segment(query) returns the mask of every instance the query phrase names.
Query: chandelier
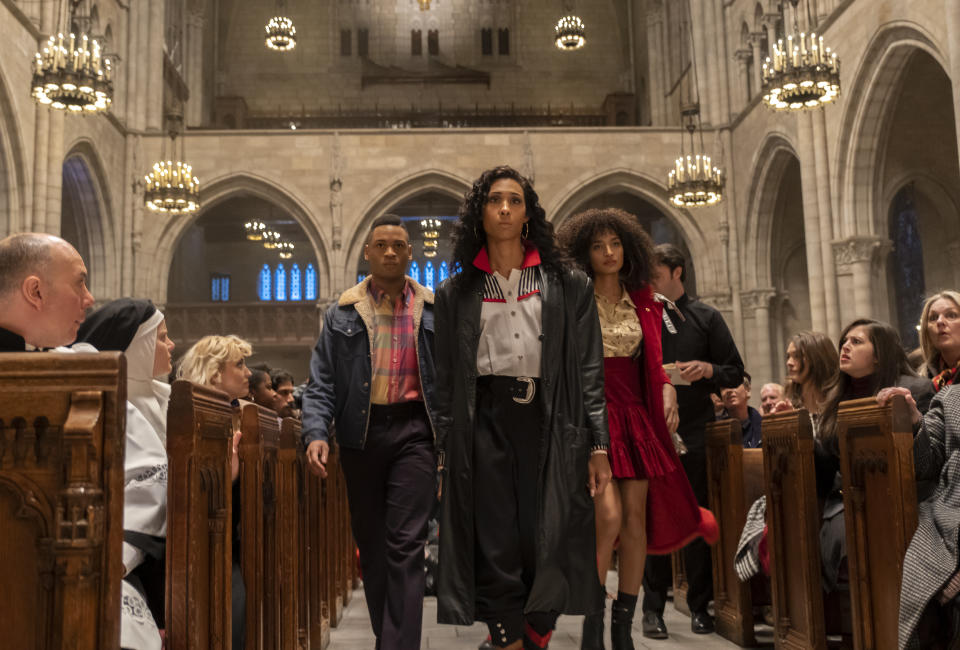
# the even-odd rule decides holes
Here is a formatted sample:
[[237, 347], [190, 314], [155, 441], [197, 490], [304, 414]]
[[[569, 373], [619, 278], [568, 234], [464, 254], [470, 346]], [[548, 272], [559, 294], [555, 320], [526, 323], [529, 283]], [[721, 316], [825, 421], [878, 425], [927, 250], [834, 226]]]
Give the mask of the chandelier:
[[279, 232], [275, 231], [264, 231], [262, 238], [263, 246], [267, 249], [274, 249], [278, 248], [281, 241], [281, 236]]
[[419, 5], [421, 11], [425, 11], [430, 9], [430, 0], [418, 0]]
[[[152, 171], [145, 176], [145, 206], [151, 210], [158, 212], [169, 212], [174, 214], [194, 212], [200, 208], [199, 195], [199, 181], [192, 171], [192, 166], [182, 161], [185, 148], [181, 137], [180, 160], [164, 160], [166, 144], [164, 140], [161, 160], [153, 165]], [[172, 152], [175, 158], [177, 149], [176, 142], [177, 135], [182, 131], [182, 110], [172, 111], [167, 117]]]
[[[699, 104], [684, 106], [680, 113], [687, 119], [686, 129], [689, 137], [689, 149], [685, 149], [683, 136], [681, 136], [681, 152], [668, 176], [668, 193], [670, 201], [678, 207], [697, 207], [716, 204], [721, 201], [724, 184], [723, 172], [714, 165], [710, 156], [706, 154], [703, 143], [702, 128], [698, 129], [699, 118]], [[700, 134], [699, 139], [695, 137], [698, 130]]]
[[[818, 107], [833, 101], [839, 96], [840, 88], [839, 61], [836, 53], [824, 45], [823, 37], [812, 33], [800, 32], [795, 19], [793, 33], [773, 45], [772, 57], [767, 57], [762, 69], [764, 101], [769, 107], [778, 110], [804, 110]], [[799, 0], [790, 0], [794, 8], [794, 18]]]
[[265, 45], [269, 48], [280, 52], [292, 50], [296, 45], [296, 30], [290, 18], [283, 16], [274, 16], [265, 27], [266, 33]]
[[[107, 111], [112, 102], [113, 90], [111, 61], [102, 56], [100, 44], [83, 32], [66, 36], [61, 33], [51, 36], [42, 50], [35, 54], [32, 79], [32, 95], [38, 103], [60, 110], [67, 110], [75, 113]], [[84, 18], [73, 15], [78, 2], [70, 0], [69, 16], [64, 6], [58, 12], [58, 21], [61, 25], [65, 17], [68, 23]]]
[[424, 249], [424, 257], [429, 258], [437, 257], [439, 242], [439, 231], [442, 225], [441, 219], [431, 218], [422, 219], [420, 223], [421, 229], [424, 239], [423, 245]]
[[277, 244], [277, 248], [279, 252], [279, 257], [282, 259], [289, 259], [293, 257], [293, 251], [295, 247], [292, 242], [282, 241]]
[[245, 231], [247, 240], [252, 241], [262, 241], [266, 227], [266, 226], [262, 221], [254, 220], [244, 224]]
[[572, 51], [582, 48], [585, 44], [585, 27], [583, 22], [578, 15], [564, 15], [557, 23], [555, 27], [555, 43], [557, 48], [563, 51]]

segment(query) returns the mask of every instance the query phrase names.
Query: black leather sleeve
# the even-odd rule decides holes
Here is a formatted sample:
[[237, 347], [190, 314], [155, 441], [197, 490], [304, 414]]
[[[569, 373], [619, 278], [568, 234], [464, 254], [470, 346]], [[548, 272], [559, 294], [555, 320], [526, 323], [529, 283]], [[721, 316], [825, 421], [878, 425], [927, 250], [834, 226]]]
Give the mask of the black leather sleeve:
[[609, 445], [609, 438], [604, 383], [603, 348], [601, 332], [592, 281], [582, 272], [574, 272], [571, 278], [572, 291], [570, 293], [575, 303], [577, 348], [579, 355], [579, 368], [586, 420], [591, 433], [594, 445]]

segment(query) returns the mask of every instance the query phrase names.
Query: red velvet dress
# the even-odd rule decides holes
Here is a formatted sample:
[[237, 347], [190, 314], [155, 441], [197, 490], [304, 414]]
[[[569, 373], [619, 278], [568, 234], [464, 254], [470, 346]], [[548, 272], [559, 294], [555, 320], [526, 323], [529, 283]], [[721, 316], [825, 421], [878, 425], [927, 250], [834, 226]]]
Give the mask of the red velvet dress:
[[642, 353], [639, 358], [605, 357], [605, 382], [610, 432], [610, 460], [615, 478], [648, 479], [647, 518], [648, 554], [668, 554], [684, 546], [700, 535], [711, 545], [718, 537], [717, 523], [712, 513], [698, 505], [667, 428], [663, 412], [663, 385], [670, 381], [663, 369], [661, 341], [662, 305], [654, 300], [652, 289], [647, 288], [630, 293], [643, 332]]

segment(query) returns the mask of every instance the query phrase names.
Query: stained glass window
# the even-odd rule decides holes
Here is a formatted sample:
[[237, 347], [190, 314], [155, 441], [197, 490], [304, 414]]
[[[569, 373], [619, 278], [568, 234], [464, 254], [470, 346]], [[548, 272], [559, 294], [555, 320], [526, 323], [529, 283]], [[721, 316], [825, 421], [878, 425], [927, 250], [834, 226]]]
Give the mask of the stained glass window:
[[230, 278], [229, 274], [224, 276], [221, 276], [220, 281], [221, 284], [220, 289], [220, 301], [229, 301], [230, 297]]
[[919, 336], [915, 326], [919, 321], [926, 293], [922, 243], [920, 236], [919, 221], [914, 199], [914, 190], [911, 184], [897, 192], [892, 205], [889, 223], [889, 235], [894, 244], [889, 267], [893, 269], [893, 281], [896, 298], [896, 309], [901, 341], [909, 350], [919, 345]]
[[316, 278], [316, 272], [311, 262], [306, 266], [305, 277], [305, 300], [311, 301], [316, 299], [317, 295]]
[[419, 265], [415, 260], [410, 263], [408, 272], [409, 276], [419, 283], [421, 282]]
[[271, 284], [272, 276], [271, 271], [268, 265], [264, 264], [259, 274], [258, 293], [260, 300], [265, 301], [271, 301]]
[[283, 264], [281, 262], [277, 267], [275, 273], [275, 301], [287, 301], [286, 272]]
[[441, 283], [449, 277], [448, 265], [446, 261], [442, 261], [439, 268], [439, 280]]
[[215, 302], [220, 300], [220, 277], [215, 275], [211, 279], [211, 300]]
[[365, 279], [366, 275], [361, 273], [357, 275], [357, 282], [359, 283], [363, 281]]
[[290, 301], [297, 301], [301, 300], [301, 272], [298, 264], [294, 263], [292, 266], [290, 273]]
[[434, 271], [434, 267], [432, 261], [427, 261], [425, 265], [424, 272], [424, 284], [429, 290], [434, 290], [435, 284]]

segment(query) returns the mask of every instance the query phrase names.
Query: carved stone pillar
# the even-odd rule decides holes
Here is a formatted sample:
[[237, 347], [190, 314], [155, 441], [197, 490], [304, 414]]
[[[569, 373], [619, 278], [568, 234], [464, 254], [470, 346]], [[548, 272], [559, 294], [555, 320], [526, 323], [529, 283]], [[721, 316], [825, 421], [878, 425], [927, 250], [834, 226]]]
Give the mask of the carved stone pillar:
[[808, 112], [812, 128], [817, 200], [823, 265], [824, 296], [827, 331], [831, 336], [838, 336], [841, 328], [839, 313], [838, 292], [831, 245], [835, 235], [832, 212], [831, 191], [831, 179], [829, 168], [825, 116], [823, 110]]
[[756, 93], [762, 88], [762, 63], [764, 59], [762, 55], [761, 44], [765, 37], [764, 32], [756, 32], [750, 34], [749, 42], [751, 46], [754, 65], [753, 68], [753, 82]]
[[752, 97], [753, 92], [759, 91], [759, 88], [751, 88], [751, 82], [749, 74], [749, 63], [754, 60], [752, 50], [748, 49], [738, 49], [735, 53], [735, 57], [738, 63], [738, 77], [741, 90], [741, 107], [748, 105]]
[[762, 18], [763, 27], [767, 35], [768, 48], [772, 51], [773, 46], [777, 41], [777, 32], [776, 27], [781, 18], [779, 13], [772, 13], [770, 14], [764, 14]]
[[203, 111], [203, 35], [205, 20], [201, 11], [190, 11], [187, 18], [186, 41], [187, 55], [184, 60], [184, 65], [189, 95], [189, 100], [186, 105], [186, 126], [201, 126], [204, 120]]
[[744, 315], [752, 314], [754, 318], [754, 333], [751, 345], [740, 351], [746, 356], [747, 369], [753, 377], [755, 383], [759, 386], [776, 376], [773, 359], [773, 350], [770, 325], [770, 304], [777, 292], [772, 288], [764, 288], [741, 292], [740, 296], [742, 311]]
[[666, 122], [665, 97], [665, 67], [667, 59], [664, 47], [663, 32], [663, 24], [664, 18], [662, 5], [656, 5], [652, 3], [648, 5], [647, 24], [647, 37], [649, 42], [650, 58], [650, 70], [648, 82], [652, 126], [664, 126]]
[[884, 238], [870, 236], [853, 237], [834, 243], [835, 262], [838, 273], [848, 272], [852, 274], [852, 282], [854, 313], [856, 318], [869, 318], [878, 316], [876, 306], [880, 300], [880, 286], [883, 266], [881, 262], [891, 249], [891, 242]]
[[52, 111], [48, 122], [49, 134], [48, 151], [46, 160], [48, 168], [46, 183], [45, 218], [44, 232], [56, 235], [60, 234], [62, 195], [62, 186], [64, 154], [64, 129], [65, 113], [61, 111]]
[[816, 182], [816, 170], [812, 123], [808, 112], [804, 112], [797, 116], [798, 138], [798, 152], [800, 161], [802, 192], [802, 203], [804, 219], [804, 232], [809, 288], [812, 326], [814, 330], [827, 333], [829, 329], [826, 312], [825, 298], [824, 267], [822, 257], [819, 206]]
[[950, 76], [953, 80], [952, 89], [954, 108], [955, 126], [958, 150], [960, 156], [960, 2], [948, 2], [944, 4], [947, 15], [947, 41], [950, 45]]

